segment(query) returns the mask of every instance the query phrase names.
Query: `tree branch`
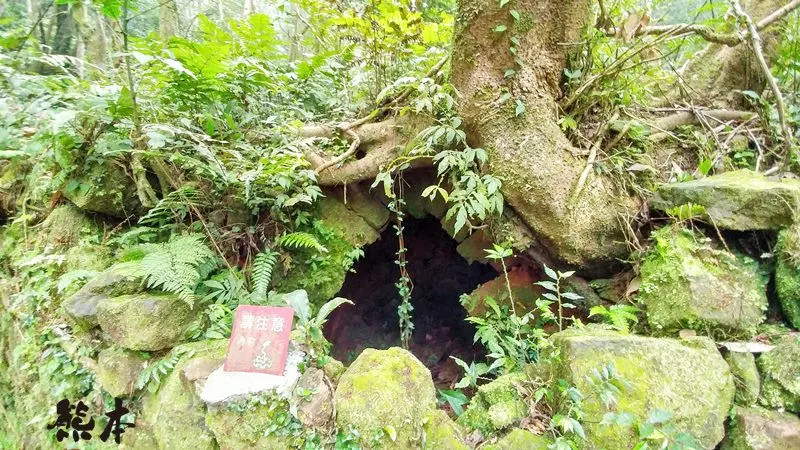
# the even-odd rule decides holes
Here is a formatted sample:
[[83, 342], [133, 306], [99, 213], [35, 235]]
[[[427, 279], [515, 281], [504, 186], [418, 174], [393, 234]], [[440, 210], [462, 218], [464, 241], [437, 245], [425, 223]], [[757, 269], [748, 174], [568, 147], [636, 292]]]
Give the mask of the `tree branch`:
[[[658, 25], [642, 27], [635, 32], [634, 36], [655, 35], [671, 34], [679, 36], [684, 35], [697, 34], [705, 40], [709, 42], [730, 46], [735, 46], [745, 41], [746, 38], [755, 31], [751, 30], [745, 35], [737, 33], [726, 33], [717, 31], [710, 27], [696, 24], [679, 24], [675, 25]], [[756, 33], [772, 25], [800, 7], [800, 0], [794, 0], [775, 11], [754, 25]], [[604, 30], [607, 36], [612, 37], [617, 36], [619, 31], [618, 27], [612, 27]]]
[[[773, 76], [762, 49], [762, 40], [758, 32], [757, 27], [749, 16], [740, 4], [738, 0], [732, 0], [732, 4], [734, 9], [735, 14], [745, 21], [748, 27], [751, 44], [764, 76], [765, 76], [774, 95], [779, 117], [782, 135], [784, 141], [785, 151], [781, 165], [786, 168], [790, 160], [792, 133], [789, 127], [786, 115], [786, 108], [783, 96], [777, 82]], [[791, 11], [790, 4], [780, 10], [787, 11]], [[796, 0], [794, 3], [800, 4], [800, 0]]]
[[656, 141], [660, 141], [670, 136], [668, 132], [680, 126], [700, 123], [699, 114], [720, 122], [741, 121], [747, 121], [757, 117], [755, 113], [747, 111], [721, 110], [692, 109], [658, 119], [650, 127], [660, 132], [651, 135], [649, 140]]

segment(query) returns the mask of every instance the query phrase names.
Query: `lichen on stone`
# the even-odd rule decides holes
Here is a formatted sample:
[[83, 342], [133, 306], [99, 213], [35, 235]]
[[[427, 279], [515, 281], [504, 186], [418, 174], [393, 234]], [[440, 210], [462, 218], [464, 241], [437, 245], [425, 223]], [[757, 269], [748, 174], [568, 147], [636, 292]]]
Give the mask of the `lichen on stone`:
[[737, 407], [734, 411], [728, 433], [720, 448], [724, 450], [795, 450], [800, 448], [800, 418], [791, 414], [768, 410], [761, 408], [749, 408]]
[[635, 423], [644, 424], [652, 410], [659, 409], [673, 414], [670, 423], [680, 431], [692, 435], [703, 448], [714, 448], [724, 437], [724, 424], [734, 396], [733, 376], [712, 340], [702, 337], [680, 340], [652, 338], [606, 332], [596, 333], [563, 332], [553, 335], [554, 344], [560, 352], [561, 361], [555, 371], [556, 377], [570, 382], [584, 395], [583, 408], [585, 415], [583, 422], [588, 441], [587, 448], [632, 448], [639, 439], [634, 427], [608, 426], [599, 425], [603, 417], [609, 410], [594, 393], [588, 377], [596, 370], [612, 365], [616, 373], [631, 386], [616, 396], [617, 402], [612, 411], [632, 414]]
[[342, 429], [354, 429], [358, 431], [363, 440], [385, 432], [380, 445], [386, 448], [408, 448], [420, 446], [425, 418], [435, 407], [435, 391], [430, 371], [409, 352], [396, 347], [385, 350], [368, 349], [362, 352], [340, 378], [334, 397], [334, 402], [337, 414], [336, 423]]
[[668, 334], [684, 329], [690, 329], [719, 338], [748, 338], [755, 335], [757, 327], [764, 319], [764, 312], [767, 306], [766, 289], [766, 278], [760, 273], [758, 263], [746, 256], [735, 255], [725, 250], [715, 248], [703, 235], [675, 225], [665, 227], [653, 233], [654, 246], [645, 257], [640, 269], [642, 281], [639, 298], [645, 304], [648, 322], [657, 333]]
[[528, 375], [522, 371], [501, 376], [486, 384], [479, 386], [477, 392], [470, 402], [466, 410], [458, 419], [458, 423], [471, 430], [478, 430], [488, 435], [494, 434], [499, 431], [507, 429], [521, 420], [528, 416], [528, 407], [522, 394], [524, 385], [529, 379]]
[[753, 354], [748, 352], [728, 352], [725, 358], [728, 363], [734, 378], [736, 388], [735, 401], [738, 405], [747, 406], [752, 406], [757, 402], [760, 392], [760, 378]]
[[188, 382], [181, 377], [181, 371], [192, 359], [213, 356], [223, 358], [227, 347], [227, 340], [208, 340], [183, 345], [184, 355], [172, 371], [162, 382], [158, 390], [147, 394], [143, 401], [143, 419], [149, 425], [160, 448], [185, 448], [214, 450], [218, 448], [214, 435], [207, 427], [205, 421], [206, 408], [196, 391], [194, 383]]
[[800, 226], [795, 225], [782, 231], [779, 235], [776, 247], [777, 253], [775, 275], [775, 286], [785, 319], [795, 328], [800, 328]]
[[533, 432], [526, 430], [517, 428], [512, 430], [506, 435], [501, 438], [496, 442], [482, 446], [480, 450], [547, 450], [553, 443], [552, 439], [548, 437], [534, 434]]
[[154, 351], [170, 348], [181, 341], [195, 316], [197, 311], [192, 309], [182, 300], [171, 294], [147, 293], [108, 298], [97, 305], [97, 320], [100, 326], [118, 346], [133, 350]]
[[800, 338], [795, 335], [787, 335], [778, 342], [774, 349], [761, 355], [757, 361], [762, 377], [761, 395], [759, 402], [763, 405], [770, 408], [782, 408], [800, 414]]

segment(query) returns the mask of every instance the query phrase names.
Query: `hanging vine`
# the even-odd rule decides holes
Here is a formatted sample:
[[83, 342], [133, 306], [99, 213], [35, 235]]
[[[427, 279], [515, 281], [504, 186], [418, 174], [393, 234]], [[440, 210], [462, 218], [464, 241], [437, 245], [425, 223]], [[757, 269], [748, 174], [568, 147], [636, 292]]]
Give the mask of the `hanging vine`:
[[398, 313], [401, 342], [403, 348], [408, 349], [414, 326], [412, 319], [413, 306], [411, 303], [411, 296], [413, 289], [413, 283], [407, 271], [407, 251], [404, 240], [404, 209], [405, 205], [404, 196], [404, 189], [403, 170], [397, 172], [395, 181], [392, 185], [391, 196], [392, 200], [389, 205], [389, 209], [395, 214], [396, 222], [394, 226], [398, 241], [398, 250], [396, 254], [396, 262], [400, 271], [400, 277], [395, 285], [398, 291], [400, 298], [400, 303], [397, 308]]

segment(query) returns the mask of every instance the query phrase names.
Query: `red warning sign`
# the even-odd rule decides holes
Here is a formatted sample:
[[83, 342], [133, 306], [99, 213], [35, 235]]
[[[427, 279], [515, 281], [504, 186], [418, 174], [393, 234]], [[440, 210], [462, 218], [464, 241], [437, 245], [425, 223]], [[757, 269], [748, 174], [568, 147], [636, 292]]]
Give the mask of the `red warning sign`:
[[283, 375], [286, 362], [294, 312], [291, 307], [273, 307], [242, 305], [237, 308], [234, 316], [233, 327], [223, 370], [230, 372], [255, 372], [276, 375]]

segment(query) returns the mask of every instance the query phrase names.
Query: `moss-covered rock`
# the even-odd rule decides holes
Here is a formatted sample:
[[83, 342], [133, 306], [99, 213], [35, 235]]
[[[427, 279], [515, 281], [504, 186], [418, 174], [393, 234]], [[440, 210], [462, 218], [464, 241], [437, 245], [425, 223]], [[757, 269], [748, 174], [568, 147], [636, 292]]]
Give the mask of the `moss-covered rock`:
[[125, 432], [122, 436], [122, 445], [118, 448], [129, 450], [151, 450], [158, 449], [158, 444], [150, 429], [145, 424], [138, 420], [134, 428], [127, 428]]
[[129, 178], [124, 169], [112, 160], [102, 159], [97, 163], [85, 168], [71, 179], [67, 189], [63, 191], [64, 196], [81, 209], [123, 219], [144, 212], [138, 198], [133, 180]]
[[738, 405], [747, 406], [752, 406], [757, 402], [760, 391], [760, 378], [753, 353], [748, 352], [729, 352], [725, 355], [725, 359], [728, 363], [734, 378], [736, 388], [735, 401]]
[[[387, 350], [368, 349], [361, 353], [341, 377], [334, 396], [334, 401], [337, 413], [336, 424], [343, 429], [356, 429], [365, 440], [383, 431], [387, 432], [380, 444], [388, 448], [403, 448], [418, 447], [421, 442], [424, 419], [435, 407], [435, 390], [429, 370], [409, 352], [399, 348], [391, 348]], [[395, 439], [391, 440], [391, 435], [396, 433]]]
[[782, 231], [779, 235], [777, 246], [777, 261], [775, 273], [775, 285], [785, 320], [795, 328], [800, 329], [800, 225], [796, 225]]
[[292, 396], [291, 404], [299, 421], [305, 426], [314, 429], [325, 429], [333, 419], [333, 392], [323, 370], [315, 367], [309, 367], [298, 381]]
[[302, 439], [302, 427], [292, 417], [289, 413], [289, 406], [287, 402], [282, 400], [268, 397], [257, 396], [249, 399], [243, 399], [233, 405], [210, 408], [204, 418], [208, 428], [212, 431], [221, 450], [235, 450], [249, 448], [253, 448], [269, 450], [285, 450], [291, 448], [297, 448]]
[[82, 327], [89, 329], [98, 325], [97, 318], [98, 305], [112, 297], [140, 293], [143, 289], [143, 284], [139, 279], [130, 275], [124, 268], [113, 266], [94, 277], [79, 290], [62, 303], [62, 307], [68, 316], [76, 323]]
[[588, 395], [594, 391], [588, 376], [594, 371], [613, 364], [616, 372], [630, 384], [630, 388], [618, 395], [616, 411], [632, 414], [635, 423], [644, 424], [652, 410], [659, 409], [673, 414], [671, 422], [679, 431], [692, 435], [703, 448], [714, 448], [724, 437], [724, 423], [733, 400], [734, 392], [733, 378], [726, 363], [709, 338], [695, 338], [684, 340], [662, 339], [610, 333], [566, 331], [553, 336], [554, 344], [560, 352], [561, 363], [557, 370], [557, 376], [574, 384], [586, 396], [582, 405], [586, 415], [583, 421], [588, 440], [588, 448], [631, 449], [639, 439], [633, 427], [604, 426], [599, 425], [607, 410], [596, 395]]
[[13, 162], [6, 164], [0, 164], [0, 218], [12, 216], [15, 213], [17, 205], [17, 200], [24, 188], [24, 184], [20, 180], [25, 175], [26, 167], [25, 163]]
[[790, 414], [758, 408], [749, 408], [737, 407], [727, 435], [721, 446], [721, 450], [795, 450], [800, 448], [800, 418]]
[[96, 374], [98, 380], [103, 389], [114, 397], [121, 397], [128, 396], [133, 393], [135, 384], [144, 365], [144, 360], [135, 353], [127, 350], [112, 346], [101, 351], [98, 356], [97, 363], [98, 370]]
[[673, 333], [683, 329], [693, 329], [712, 336], [730, 338], [734, 337], [749, 338], [755, 334], [757, 326], [763, 321], [767, 303], [765, 277], [759, 273], [758, 264], [752, 259], [715, 248], [701, 235], [676, 226], [667, 226], [653, 233], [654, 247], [646, 256], [641, 266], [641, 278], [640, 299], [645, 303], [648, 322], [659, 333]]
[[762, 377], [760, 404], [772, 408], [783, 408], [789, 411], [800, 414], [800, 338], [796, 335], [788, 335], [779, 341], [772, 351], [762, 354], [757, 361]]
[[356, 248], [338, 236], [334, 235], [324, 242], [328, 252], [321, 255], [310, 250], [298, 252], [298, 257], [293, 261], [291, 269], [286, 273], [276, 277], [274, 289], [279, 292], [292, 292], [296, 290], [306, 290], [311, 304], [319, 306], [334, 297], [342, 288], [349, 269], [349, 252]]
[[98, 238], [102, 230], [100, 222], [71, 205], [63, 205], [54, 209], [39, 226], [35, 236], [34, 246], [38, 249], [49, 247], [57, 249], [67, 249], [78, 245], [84, 237]]
[[379, 234], [366, 220], [356, 213], [348, 208], [344, 203], [332, 198], [326, 197], [321, 200], [318, 207], [319, 214], [326, 226], [330, 228], [345, 240], [353, 246], [359, 247], [373, 243], [379, 238]]
[[487, 435], [509, 428], [520, 420], [528, 416], [528, 408], [520, 392], [524, 383], [529, 379], [525, 373], [520, 372], [501, 376], [489, 383], [479, 386], [476, 394], [471, 400], [466, 410], [458, 419], [458, 423], [472, 430], [478, 430]]
[[[322, 190], [326, 197], [334, 199], [345, 205], [349, 209], [366, 221], [370, 226], [376, 230], [381, 230], [386, 226], [390, 218], [390, 213], [387, 207], [375, 196], [370, 193], [368, 187], [363, 185], [347, 185], [346, 193], [340, 188], [326, 189]], [[381, 190], [375, 190], [377, 194]]]
[[118, 346], [133, 350], [155, 351], [170, 348], [180, 342], [196, 313], [183, 301], [174, 295], [146, 293], [109, 298], [97, 305], [97, 320], [100, 326]]
[[505, 436], [500, 439], [496, 442], [481, 446], [480, 450], [547, 450], [549, 446], [553, 443], [552, 439], [545, 436], [537, 435], [527, 430], [519, 429], [514, 429]]
[[424, 441], [422, 447], [423, 449], [440, 450], [467, 450], [470, 448], [465, 444], [463, 432], [458, 424], [457, 424], [443, 411], [439, 410], [435, 410], [427, 416], [424, 427]]
[[322, 366], [322, 370], [323, 370], [325, 374], [332, 382], [337, 383], [340, 377], [345, 371], [345, 367], [343, 363], [335, 359], [329, 357]]
[[661, 185], [649, 202], [652, 208], [662, 211], [689, 203], [703, 206], [712, 222], [720, 228], [735, 230], [754, 230], [779, 229], [791, 225], [794, 220], [794, 213], [800, 205], [800, 181], [791, 179], [778, 179], [768, 178], [751, 170], [737, 170], [693, 181]]
[[217, 448], [215, 437], [206, 425], [205, 420], [206, 406], [199, 398], [194, 382], [186, 381], [181, 375], [182, 369], [195, 358], [223, 358], [227, 347], [227, 340], [207, 340], [183, 345], [183, 349], [187, 351], [170, 374], [164, 379], [156, 392], [150, 393], [144, 398], [143, 419], [151, 427], [153, 435], [161, 449], [204, 449], [213, 450]]
[[109, 247], [102, 245], [79, 245], [68, 250], [66, 256], [64, 263], [64, 268], [66, 272], [79, 270], [84, 271], [99, 272], [104, 270], [113, 264], [113, 253]]

